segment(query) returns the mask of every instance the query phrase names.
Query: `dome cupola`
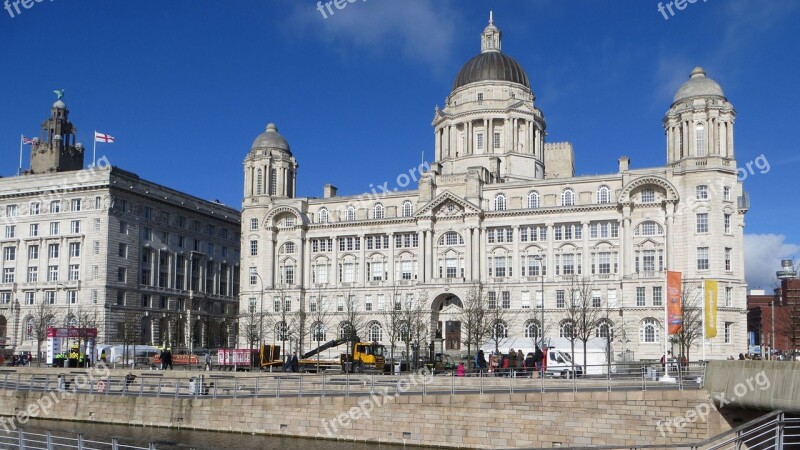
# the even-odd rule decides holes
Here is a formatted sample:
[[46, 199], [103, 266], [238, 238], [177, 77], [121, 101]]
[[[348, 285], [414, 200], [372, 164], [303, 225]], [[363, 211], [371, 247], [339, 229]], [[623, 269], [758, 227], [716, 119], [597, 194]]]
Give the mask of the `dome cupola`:
[[252, 149], [267, 150], [278, 150], [287, 152], [291, 154], [289, 145], [286, 139], [280, 134], [278, 132], [277, 126], [273, 123], [269, 123], [264, 132], [259, 135], [253, 142]]
[[701, 67], [696, 67], [691, 73], [690, 77], [677, 91], [672, 102], [679, 102], [679, 101], [696, 97], [707, 97], [712, 96], [724, 98], [724, 93], [720, 85], [712, 79], [707, 77], [705, 70]]

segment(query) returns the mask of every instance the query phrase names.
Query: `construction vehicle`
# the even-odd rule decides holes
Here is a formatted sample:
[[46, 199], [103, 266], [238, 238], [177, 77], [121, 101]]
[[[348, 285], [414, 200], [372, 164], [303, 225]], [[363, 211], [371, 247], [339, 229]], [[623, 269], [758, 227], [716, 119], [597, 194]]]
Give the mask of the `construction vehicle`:
[[[383, 371], [385, 362], [385, 347], [375, 342], [361, 342], [358, 337], [349, 337], [330, 341], [313, 350], [303, 354], [299, 362], [302, 371], [312, 371], [339, 368], [346, 373], [361, 373], [367, 370]], [[350, 352], [342, 353], [338, 359], [322, 359], [313, 357], [328, 349], [340, 346], [345, 343], [351, 343]]]

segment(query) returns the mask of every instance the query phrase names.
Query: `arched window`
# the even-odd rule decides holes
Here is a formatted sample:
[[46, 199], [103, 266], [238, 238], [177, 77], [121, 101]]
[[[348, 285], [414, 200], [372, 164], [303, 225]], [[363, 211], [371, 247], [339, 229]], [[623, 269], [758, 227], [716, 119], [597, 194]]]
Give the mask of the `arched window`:
[[412, 202], [407, 200], [402, 203], [402, 217], [411, 217], [413, 214], [413, 206]]
[[280, 254], [294, 254], [296, 250], [296, 248], [295, 243], [291, 242], [287, 242], [281, 247]]
[[464, 241], [461, 235], [453, 231], [449, 231], [442, 235], [439, 240], [439, 246], [448, 246], [463, 245]]
[[610, 188], [607, 186], [600, 186], [597, 192], [597, 204], [605, 204], [610, 203], [611, 199]]
[[571, 189], [565, 189], [562, 193], [561, 198], [561, 202], [562, 206], [574, 206], [575, 202], [575, 195], [573, 190]]
[[326, 329], [323, 323], [317, 322], [312, 327], [312, 341], [317, 342], [322, 342], [326, 341]]
[[400, 324], [399, 328], [399, 332], [398, 334], [400, 343], [401, 342], [408, 342], [410, 339], [410, 329], [408, 324], [409, 323], [404, 321]]
[[284, 341], [289, 339], [289, 328], [286, 322], [281, 321], [275, 324], [275, 337], [276, 341]]
[[613, 338], [613, 325], [610, 321], [602, 320], [596, 328], [595, 332], [597, 338], [602, 338], [606, 339], [609, 338]]
[[528, 194], [527, 199], [527, 207], [530, 209], [534, 209], [539, 208], [540, 203], [539, 194], [537, 191], [532, 191]]
[[658, 333], [659, 325], [657, 321], [653, 318], [645, 318], [640, 325], [640, 343], [657, 343], [659, 338]]
[[346, 206], [345, 215], [345, 221], [354, 221], [356, 216], [355, 211], [355, 207], [351, 205]]
[[508, 328], [507, 324], [502, 321], [497, 321], [492, 328], [492, 335], [493, 339], [503, 339], [508, 338]]
[[32, 340], [34, 337], [34, 329], [35, 323], [34, 318], [31, 317], [27, 319], [26, 324], [26, 328], [25, 332], [26, 340]]
[[503, 211], [507, 209], [506, 200], [506, 196], [503, 194], [498, 194], [495, 196], [494, 203], [494, 210], [499, 211]]
[[559, 335], [561, 338], [565, 338], [569, 339], [573, 337], [574, 330], [574, 326], [572, 322], [568, 320], [561, 322], [559, 329]]
[[354, 330], [350, 322], [344, 321], [339, 324], [338, 329], [338, 335], [339, 339], [345, 339], [354, 337]]
[[540, 336], [540, 329], [537, 321], [529, 321], [525, 326], [525, 337], [532, 339], [538, 339]]
[[380, 203], [376, 203], [373, 207], [373, 218], [376, 219], [383, 219], [384, 217], [384, 206]]
[[634, 233], [635, 236], [659, 236], [663, 235], [663, 227], [657, 223], [653, 221], [647, 221], [638, 225], [635, 230]]
[[705, 156], [706, 152], [705, 151], [705, 144], [706, 140], [705, 131], [705, 127], [703, 123], [699, 123], [696, 127], [695, 133], [696, 139], [696, 156], [700, 157]]
[[256, 172], [256, 194], [259, 195], [263, 194], [263, 173], [262, 169], [258, 168]]
[[368, 341], [374, 341], [379, 342], [383, 340], [382, 337], [382, 326], [377, 322], [371, 322], [368, 327]]
[[277, 195], [277, 170], [273, 168], [270, 172], [270, 195]]
[[329, 213], [327, 209], [325, 208], [321, 208], [318, 213], [318, 222], [321, 223], [328, 223], [329, 219]]

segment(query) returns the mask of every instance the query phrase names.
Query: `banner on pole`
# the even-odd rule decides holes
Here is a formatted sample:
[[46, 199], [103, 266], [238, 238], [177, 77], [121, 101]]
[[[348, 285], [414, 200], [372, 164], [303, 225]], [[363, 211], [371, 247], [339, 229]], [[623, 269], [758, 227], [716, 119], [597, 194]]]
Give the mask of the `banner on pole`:
[[715, 280], [704, 280], [704, 286], [705, 296], [704, 300], [705, 304], [705, 315], [704, 319], [705, 333], [706, 338], [714, 338], [717, 334], [717, 310], [718, 288], [718, 282]]
[[668, 329], [668, 334], [673, 335], [679, 333], [682, 328], [681, 280], [682, 276], [681, 272], [667, 272], [667, 307]]

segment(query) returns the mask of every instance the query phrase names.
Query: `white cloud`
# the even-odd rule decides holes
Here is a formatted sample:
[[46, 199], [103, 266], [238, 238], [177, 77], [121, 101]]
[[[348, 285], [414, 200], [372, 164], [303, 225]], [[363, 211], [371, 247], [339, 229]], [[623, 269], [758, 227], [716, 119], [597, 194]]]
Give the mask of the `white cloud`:
[[772, 290], [775, 273], [780, 267], [780, 259], [793, 258], [800, 254], [800, 246], [786, 242], [786, 236], [779, 234], [745, 234], [744, 239], [745, 275], [750, 289], [761, 289]]
[[[334, 13], [326, 18], [316, 9], [317, 3], [292, 1], [293, 5], [288, 22], [292, 29], [317, 38], [334, 47], [345, 45], [375, 53], [396, 52], [408, 60], [429, 65], [436, 71], [442, 70], [451, 57], [455, 38], [456, 26], [460, 18], [459, 10], [451, 0], [367, 1], [347, 2], [341, 11], [332, 6]], [[346, 53], [345, 47], [338, 50]]]

